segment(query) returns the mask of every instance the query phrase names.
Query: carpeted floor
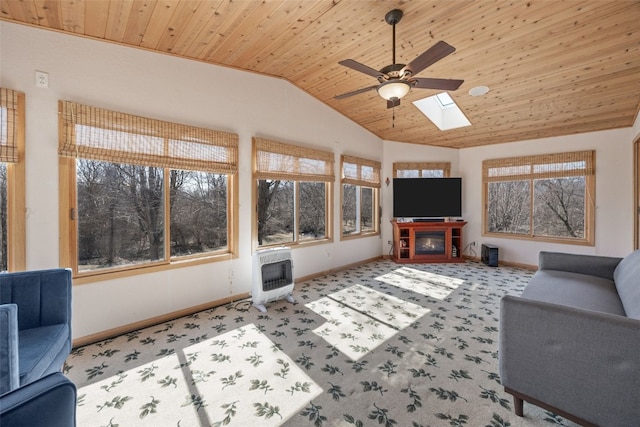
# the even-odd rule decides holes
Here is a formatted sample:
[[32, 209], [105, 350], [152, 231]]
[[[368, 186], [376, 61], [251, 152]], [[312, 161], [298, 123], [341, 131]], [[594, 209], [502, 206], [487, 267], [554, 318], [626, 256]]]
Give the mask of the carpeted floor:
[[65, 372], [78, 387], [78, 426], [273, 426], [468, 426], [475, 427], [575, 425], [555, 415], [525, 403], [525, 418], [514, 415], [511, 396], [505, 394], [499, 382], [497, 352], [499, 301], [503, 294], [519, 294], [533, 274], [529, 271], [505, 267], [492, 268], [476, 262], [461, 264], [396, 264], [390, 261], [380, 261], [295, 285], [295, 305], [282, 300], [268, 304], [268, 313], [261, 313], [244, 300], [74, 350], [65, 364]]

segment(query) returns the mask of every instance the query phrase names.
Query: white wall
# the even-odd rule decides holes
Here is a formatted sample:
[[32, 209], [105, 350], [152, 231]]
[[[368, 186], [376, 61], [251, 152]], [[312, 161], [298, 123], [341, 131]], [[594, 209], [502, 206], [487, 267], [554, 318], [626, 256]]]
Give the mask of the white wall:
[[[459, 151], [459, 171], [463, 178], [464, 218], [468, 223], [464, 230], [465, 244], [475, 240], [479, 243], [490, 243], [498, 246], [501, 260], [537, 266], [538, 251], [545, 250], [616, 256], [624, 256], [633, 250], [633, 164], [631, 128], [621, 129], [493, 145], [465, 149]], [[482, 161], [487, 159], [570, 151], [591, 150], [596, 150], [596, 191], [595, 246], [581, 246], [481, 236], [482, 228]], [[479, 244], [476, 248], [476, 255], [479, 255]]]
[[[58, 267], [59, 263], [57, 120], [58, 100], [69, 100], [147, 117], [238, 133], [240, 142], [239, 159], [239, 259], [76, 286], [73, 293], [73, 336], [77, 338], [215, 300], [249, 291], [251, 286], [251, 137], [260, 136], [335, 151], [337, 177], [342, 153], [382, 160], [382, 143], [380, 139], [285, 81], [145, 51], [0, 21], [0, 86], [26, 92], [26, 141], [27, 269]], [[294, 276], [301, 277], [379, 256], [381, 252], [380, 237], [374, 237], [340, 242], [339, 237], [339, 186], [335, 185], [334, 197], [334, 242], [294, 250]], [[49, 73], [49, 89], [35, 88], [35, 70]]]

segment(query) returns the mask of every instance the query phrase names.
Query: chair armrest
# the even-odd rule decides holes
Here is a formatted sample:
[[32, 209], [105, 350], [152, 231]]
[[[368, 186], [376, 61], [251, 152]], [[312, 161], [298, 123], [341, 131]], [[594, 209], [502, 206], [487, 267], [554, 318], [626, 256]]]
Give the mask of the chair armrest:
[[634, 425], [640, 418], [640, 369], [640, 353], [637, 346], [640, 341], [640, 321], [636, 319], [512, 296], [504, 296], [501, 301], [500, 317], [499, 366], [502, 385], [598, 425]]
[[20, 385], [19, 371], [18, 338], [17, 305], [13, 304], [4, 304], [0, 306], [0, 395], [10, 391], [16, 388]]
[[543, 251], [539, 253], [539, 270], [554, 270], [585, 274], [613, 280], [613, 273], [622, 258], [602, 256], [563, 253]]
[[0, 418], [2, 427], [76, 427], [76, 401], [77, 393], [75, 385], [61, 373], [53, 373], [34, 382], [0, 396]]

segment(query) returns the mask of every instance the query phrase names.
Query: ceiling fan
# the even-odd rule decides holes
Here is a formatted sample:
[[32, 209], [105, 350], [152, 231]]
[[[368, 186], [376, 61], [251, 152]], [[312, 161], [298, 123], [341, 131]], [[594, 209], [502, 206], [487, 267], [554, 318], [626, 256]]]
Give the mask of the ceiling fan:
[[397, 8], [388, 12], [385, 16], [385, 21], [393, 27], [393, 51], [392, 64], [385, 67], [378, 71], [352, 59], [347, 59], [339, 62], [339, 64], [376, 78], [380, 84], [363, 88], [343, 94], [335, 96], [334, 99], [342, 99], [375, 89], [381, 97], [387, 100], [387, 108], [392, 108], [400, 105], [400, 100], [413, 88], [423, 89], [456, 90], [465, 80], [430, 78], [418, 78], [414, 76], [436, 62], [454, 52], [455, 48], [443, 41], [439, 41], [408, 64], [396, 64], [395, 33], [395, 26], [402, 18], [403, 12]]

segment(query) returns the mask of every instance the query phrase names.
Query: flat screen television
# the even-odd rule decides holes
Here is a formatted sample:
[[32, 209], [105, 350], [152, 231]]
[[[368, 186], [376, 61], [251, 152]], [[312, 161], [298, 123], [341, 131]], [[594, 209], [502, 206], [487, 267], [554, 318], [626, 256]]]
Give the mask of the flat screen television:
[[428, 218], [461, 217], [462, 213], [461, 190], [462, 192], [461, 178], [393, 178], [393, 216], [397, 218]]

